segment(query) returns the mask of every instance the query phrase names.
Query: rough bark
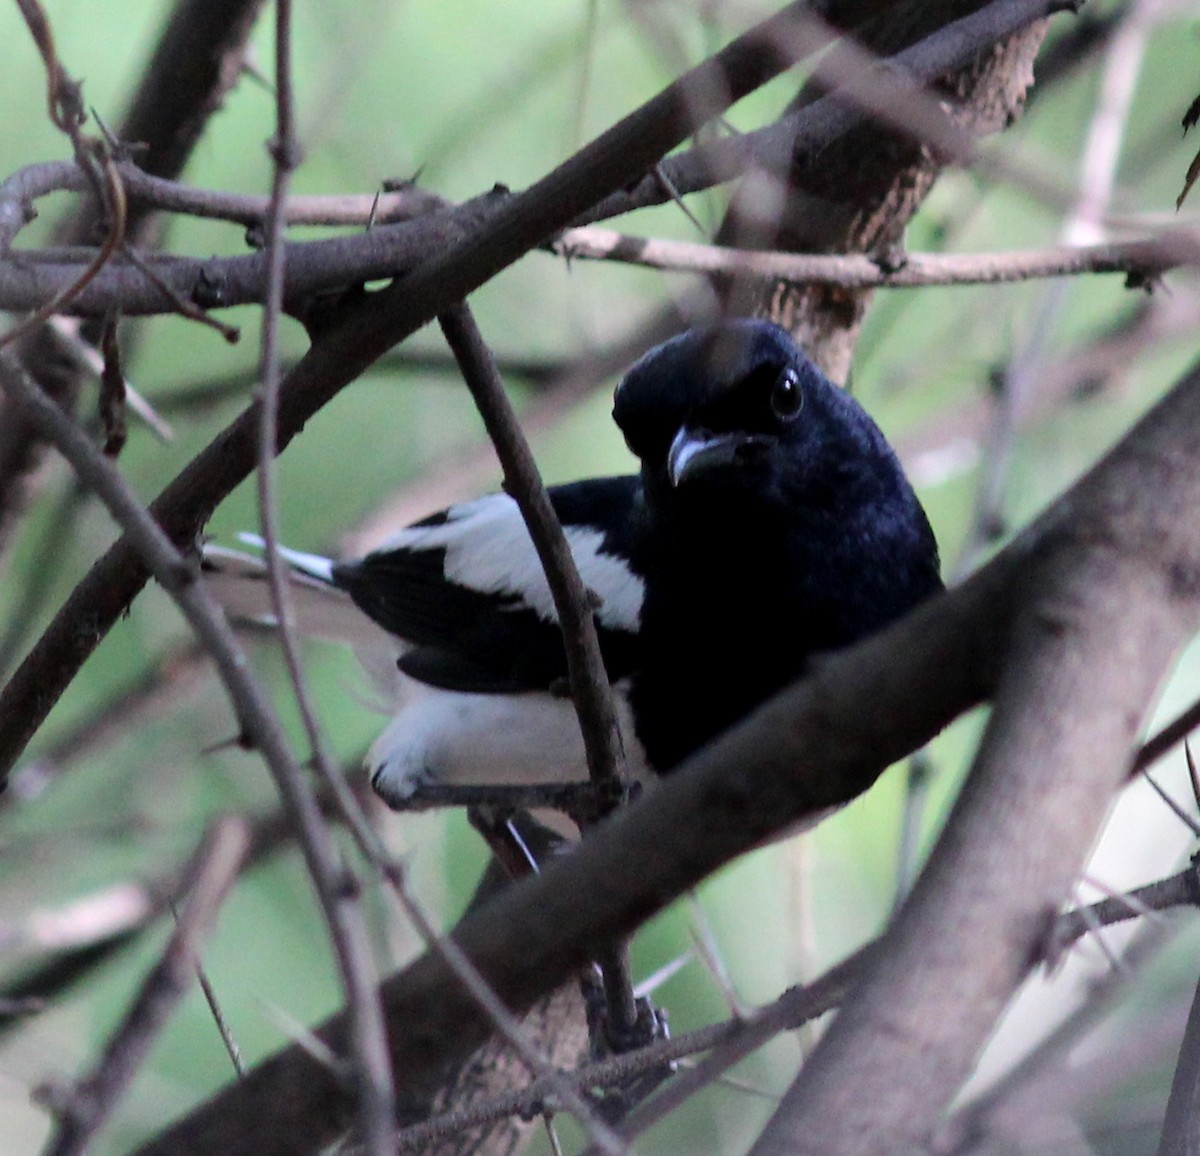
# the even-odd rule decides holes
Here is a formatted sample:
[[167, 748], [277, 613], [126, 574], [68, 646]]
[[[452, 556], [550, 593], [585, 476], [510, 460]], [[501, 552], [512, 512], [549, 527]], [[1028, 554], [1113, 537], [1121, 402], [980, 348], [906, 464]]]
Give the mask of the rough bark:
[[[936, 180], [945, 162], [924, 144], [870, 122], [855, 129], [815, 157], [798, 157], [792, 167], [781, 219], [766, 226], [741, 220], [745, 202], [735, 198], [720, 238], [754, 246], [806, 253], [867, 252], [892, 260], [907, 227]], [[786, 327], [833, 381], [846, 382], [861, 324], [872, 295], [870, 291], [781, 283], [736, 296], [738, 311], [764, 314]], [[971, 65], [932, 86], [951, 104], [960, 123], [981, 135], [1003, 129], [1018, 116], [1033, 78], [1033, 60], [1047, 30], [1043, 20], [978, 56]], [[915, 43], [930, 32], [983, 6], [979, 2], [907, 0], [900, 4], [855, 1], [829, 5], [825, 18], [839, 28], [850, 30], [863, 46], [878, 55], [887, 55]], [[809, 85], [798, 96], [791, 107], [803, 107], [825, 93], [818, 85]]]
[[[593, 833], [577, 851], [499, 898], [456, 929], [456, 938], [507, 1004], [520, 1010], [573, 974], [600, 944], [637, 926], [715, 868], [805, 814], [848, 799], [959, 713], [996, 689], [995, 723], [957, 821], [948, 823], [938, 866], [895, 930], [881, 977], [831, 1039], [852, 1037], [857, 1043], [817, 1065], [849, 1081], [824, 1080], [803, 1104], [825, 1128], [871, 1151], [901, 1150], [941, 1112], [1015, 984], [1037, 961], [1052, 910], [1091, 840], [1110, 791], [1127, 770], [1146, 695], [1200, 619], [1200, 528], [1190, 514], [1200, 500], [1200, 461], [1193, 452], [1194, 429], [1200, 426], [1200, 369], [1195, 369], [1095, 470], [974, 577], [882, 634], [835, 656]], [[345, 1094], [329, 1072], [295, 1046], [281, 1052], [143, 1148], [140, 1156], [299, 1152], [335, 1135], [349, 1108]], [[386, 981], [384, 992], [402, 1104], [422, 1100], [488, 1034], [485, 1019], [435, 954]], [[340, 1016], [319, 1031], [338, 1050], [346, 1028]], [[1000, 885], [1012, 864], [1019, 870], [1019, 886]], [[883, 1001], [879, 990], [899, 991], [902, 1003]], [[875, 1098], [897, 1109], [894, 1117], [874, 1108]], [[1008, 767], [1014, 771], [1013, 796], [1005, 794]]]

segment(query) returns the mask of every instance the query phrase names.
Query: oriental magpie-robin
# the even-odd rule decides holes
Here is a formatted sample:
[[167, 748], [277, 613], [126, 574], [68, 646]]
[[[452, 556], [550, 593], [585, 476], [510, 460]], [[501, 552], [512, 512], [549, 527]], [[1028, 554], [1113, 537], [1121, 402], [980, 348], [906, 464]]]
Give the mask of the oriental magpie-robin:
[[[845, 646], [889, 622], [941, 587], [936, 542], [921, 506], [883, 434], [856, 401], [825, 378], [779, 327], [757, 320], [735, 320], [688, 332], [651, 350], [630, 369], [616, 390], [613, 416], [641, 465], [640, 475], [588, 479], [549, 490], [584, 582], [597, 595], [596, 623], [633, 774], [665, 773], [800, 674], [812, 655]], [[583, 742], [571, 703], [557, 692], [567, 671], [549, 587], [515, 502], [507, 495], [494, 494], [448, 508], [407, 528], [364, 558], [344, 563], [288, 552], [297, 581], [298, 619], [310, 632], [353, 642], [393, 717], [368, 756], [372, 783], [385, 800], [400, 805], [423, 784], [521, 784], [586, 780]], [[211, 551], [207, 568], [227, 609], [240, 617], [266, 617], [260, 563], [229, 551]]]

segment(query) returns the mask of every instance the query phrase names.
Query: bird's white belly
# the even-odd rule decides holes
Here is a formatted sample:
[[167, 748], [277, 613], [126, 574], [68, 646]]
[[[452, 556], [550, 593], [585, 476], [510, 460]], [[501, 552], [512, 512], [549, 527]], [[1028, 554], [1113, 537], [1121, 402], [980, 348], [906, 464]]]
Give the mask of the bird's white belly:
[[[369, 751], [367, 763], [373, 786], [386, 801], [395, 804], [408, 800], [424, 784], [453, 785], [556, 784], [588, 780], [585, 751], [577, 716], [571, 700], [540, 691], [513, 695], [462, 693], [409, 682], [403, 705]], [[628, 777], [646, 781], [650, 776], [641, 747], [634, 734], [632, 719], [621, 685], [614, 687], [614, 698], [626, 756]]]

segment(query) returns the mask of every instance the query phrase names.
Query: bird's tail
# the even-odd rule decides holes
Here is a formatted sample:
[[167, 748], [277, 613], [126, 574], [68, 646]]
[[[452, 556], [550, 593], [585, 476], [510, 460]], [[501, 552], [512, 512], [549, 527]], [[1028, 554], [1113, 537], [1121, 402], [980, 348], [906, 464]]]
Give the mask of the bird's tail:
[[[288, 565], [290, 599], [297, 629], [305, 635], [345, 643], [356, 647], [377, 638], [380, 629], [356, 607], [347, 594], [332, 583], [332, 561], [317, 555], [307, 554], [280, 547], [280, 553]], [[206, 543], [202, 550], [201, 569], [206, 585], [232, 621], [274, 627], [277, 621], [272, 603], [268, 571], [265, 559], [260, 555]], [[257, 535], [242, 534], [239, 538], [248, 545], [262, 549], [264, 543]]]

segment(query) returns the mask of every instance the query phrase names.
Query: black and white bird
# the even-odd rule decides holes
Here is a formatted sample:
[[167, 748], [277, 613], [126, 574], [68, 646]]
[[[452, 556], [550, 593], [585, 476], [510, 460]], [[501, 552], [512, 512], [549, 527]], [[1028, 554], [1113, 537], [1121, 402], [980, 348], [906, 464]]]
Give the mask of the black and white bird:
[[[596, 620], [631, 772], [644, 777], [670, 770], [803, 672], [811, 656], [848, 645], [888, 623], [941, 588], [936, 541], [921, 506], [883, 434], [857, 402], [823, 376], [782, 329], [763, 321], [735, 320], [687, 332], [651, 350], [632, 366], [616, 390], [613, 416], [641, 465], [640, 475], [588, 479], [549, 490], [583, 581], [598, 597]], [[368, 756], [372, 784], [386, 801], [402, 806], [423, 784], [521, 784], [584, 781], [588, 773], [574, 706], [560, 693], [567, 668], [554, 605], [534, 547], [513, 499], [494, 494], [450, 507], [407, 528], [363, 559], [341, 562], [290, 552], [302, 629], [353, 643], [392, 718]], [[234, 616], [263, 618], [266, 612], [260, 561], [216, 550], [207, 566], [220, 598]]]

